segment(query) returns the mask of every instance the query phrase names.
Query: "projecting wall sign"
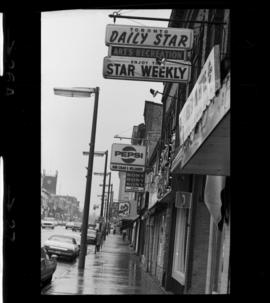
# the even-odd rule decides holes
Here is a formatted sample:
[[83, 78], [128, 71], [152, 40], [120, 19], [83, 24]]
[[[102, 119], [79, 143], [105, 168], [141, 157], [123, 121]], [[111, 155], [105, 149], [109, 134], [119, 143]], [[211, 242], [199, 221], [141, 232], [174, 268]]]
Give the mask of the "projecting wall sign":
[[144, 192], [145, 178], [145, 173], [131, 172], [126, 172], [125, 189], [126, 192]]
[[163, 48], [168, 49], [183, 49], [187, 50], [192, 48], [193, 42], [193, 30], [184, 28], [167, 28], [155, 27], [137, 26], [123, 25], [107, 24], [106, 31], [105, 44], [108, 45], [112, 44], [133, 46], [140, 47], [147, 47], [147, 46]]
[[130, 203], [128, 202], [119, 202], [119, 207], [118, 214], [120, 217], [124, 217], [129, 215], [130, 213]]
[[191, 66], [190, 62], [179, 60], [174, 63], [169, 62], [164, 66], [158, 65], [155, 59], [149, 58], [123, 57], [105, 57], [103, 64], [103, 74], [104, 78], [116, 79], [125, 80], [136, 80], [158, 82], [182, 82], [187, 83], [190, 79]]
[[145, 168], [146, 149], [145, 146], [131, 145], [122, 144], [114, 143], [113, 145], [112, 143], [111, 156], [111, 161], [110, 166], [111, 170], [118, 171], [142, 172], [144, 172]]

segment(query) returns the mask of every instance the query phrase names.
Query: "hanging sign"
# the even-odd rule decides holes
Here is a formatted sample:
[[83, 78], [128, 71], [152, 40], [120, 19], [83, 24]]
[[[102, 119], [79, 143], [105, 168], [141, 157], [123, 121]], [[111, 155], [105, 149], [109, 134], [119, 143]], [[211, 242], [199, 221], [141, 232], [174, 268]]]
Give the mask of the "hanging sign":
[[156, 59], [148, 58], [124, 57], [105, 57], [103, 64], [103, 74], [104, 78], [108, 78], [113, 79], [142, 81], [163, 82], [180, 82], [185, 83], [189, 81], [190, 79], [191, 66], [190, 62], [179, 60], [175, 62], [177, 63], [166, 62], [165, 66], [157, 64]]
[[190, 134], [199, 120], [200, 120], [204, 111], [214, 97], [217, 91], [221, 87], [220, 80], [220, 68], [219, 49], [219, 45], [215, 45], [209, 55], [194, 86], [180, 113], [179, 118], [180, 141], [180, 145], [182, 145]]
[[130, 211], [130, 203], [128, 202], [119, 202], [119, 209], [118, 214], [120, 217], [124, 217], [129, 215]]
[[145, 146], [135, 145], [131, 145], [114, 143], [113, 145], [112, 143], [110, 169], [116, 171], [142, 172], [146, 171], [145, 170], [146, 148]]
[[193, 30], [185, 28], [166, 28], [156, 27], [138, 26], [124, 25], [108, 24], [106, 27], [106, 31], [105, 44], [108, 45], [114, 44], [115, 45], [123, 45], [141, 47], [157, 47], [167, 49], [181, 49], [188, 50], [192, 48], [193, 42]]
[[144, 192], [145, 177], [145, 173], [131, 172], [127, 172], [126, 174], [125, 187], [125, 191], [128, 192]]

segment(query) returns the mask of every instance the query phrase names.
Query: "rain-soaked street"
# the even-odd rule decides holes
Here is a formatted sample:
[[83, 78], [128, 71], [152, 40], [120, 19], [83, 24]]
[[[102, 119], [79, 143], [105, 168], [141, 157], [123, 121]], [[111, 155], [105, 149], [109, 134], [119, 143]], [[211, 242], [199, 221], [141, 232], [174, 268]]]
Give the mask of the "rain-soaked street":
[[[121, 235], [117, 234], [109, 234], [103, 244], [101, 251], [95, 254], [93, 245], [88, 245], [87, 255], [85, 261], [85, 270], [78, 270], [78, 259], [72, 263], [64, 262], [59, 260], [51, 283], [43, 288], [41, 293], [48, 295], [98, 294], [166, 294], [157, 284], [148, 273], [144, 272], [138, 258], [130, 247], [127, 241], [124, 242]], [[44, 233], [50, 234], [58, 232], [58, 230], [54, 231], [42, 231], [42, 238], [44, 239]], [[57, 229], [61, 229], [61, 233], [68, 232], [58, 226]]]

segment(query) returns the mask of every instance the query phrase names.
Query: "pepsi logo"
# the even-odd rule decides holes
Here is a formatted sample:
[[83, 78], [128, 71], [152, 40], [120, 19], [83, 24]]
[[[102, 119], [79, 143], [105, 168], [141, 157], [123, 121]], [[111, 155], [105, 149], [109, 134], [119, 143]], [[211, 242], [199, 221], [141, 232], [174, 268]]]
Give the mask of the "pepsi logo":
[[119, 156], [123, 162], [127, 164], [131, 164], [137, 160], [135, 159], [139, 159], [139, 158], [143, 159], [143, 153], [141, 153], [137, 152], [135, 148], [132, 146], [126, 146], [120, 151], [115, 151], [115, 156]]

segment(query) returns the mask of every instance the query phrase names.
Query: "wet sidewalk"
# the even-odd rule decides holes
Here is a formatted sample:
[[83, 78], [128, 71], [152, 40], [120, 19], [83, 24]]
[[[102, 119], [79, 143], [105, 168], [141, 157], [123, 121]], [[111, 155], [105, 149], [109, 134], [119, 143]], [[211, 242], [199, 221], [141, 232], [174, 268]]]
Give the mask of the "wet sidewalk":
[[85, 261], [85, 270], [78, 270], [78, 261], [61, 276], [53, 280], [50, 287], [44, 294], [67, 295], [77, 294], [75, 295], [104, 294], [166, 294], [157, 284], [150, 275], [143, 270], [138, 257], [130, 247], [127, 241], [124, 242], [121, 235], [117, 235], [109, 234], [103, 244], [101, 251], [94, 254], [92, 250], [88, 252]]

